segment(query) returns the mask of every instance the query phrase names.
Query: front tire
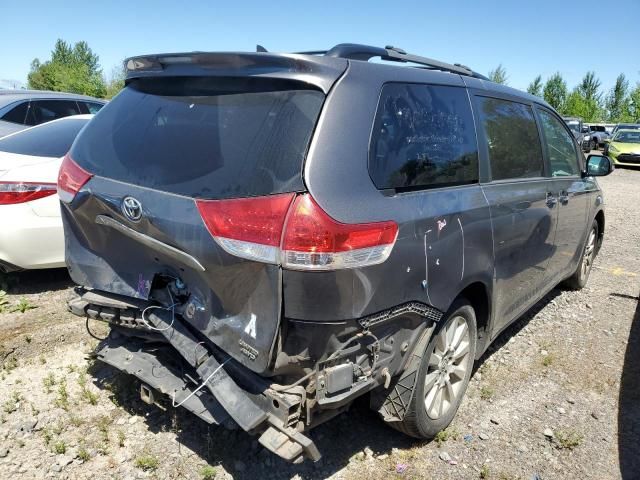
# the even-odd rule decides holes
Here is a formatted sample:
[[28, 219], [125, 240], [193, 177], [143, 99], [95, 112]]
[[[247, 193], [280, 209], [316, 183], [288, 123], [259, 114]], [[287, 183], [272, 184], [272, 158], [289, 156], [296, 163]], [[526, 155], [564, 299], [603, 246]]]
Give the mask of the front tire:
[[411, 402], [403, 421], [393, 426], [401, 431], [416, 438], [427, 439], [433, 438], [451, 423], [461, 403], [468, 386], [475, 358], [477, 333], [475, 311], [466, 299], [459, 299], [450, 307], [450, 312], [435, 330], [423, 354]]
[[599, 234], [599, 227], [598, 222], [594, 219], [582, 252], [582, 254], [577, 268], [573, 275], [566, 280], [566, 285], [573, 290], [580, 290], [585, 286], [589, 278], [593, 263], [597, 254], [597, 249]]

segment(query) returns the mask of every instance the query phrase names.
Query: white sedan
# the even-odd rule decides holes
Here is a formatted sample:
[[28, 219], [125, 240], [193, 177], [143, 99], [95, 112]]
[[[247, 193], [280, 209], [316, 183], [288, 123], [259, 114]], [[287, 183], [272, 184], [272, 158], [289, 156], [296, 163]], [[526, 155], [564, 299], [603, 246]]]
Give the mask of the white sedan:
[[78, 115], [49, 122], [0, 138], [0, 271], [8, 272], [16, 270], [64, 267], [64, 237], [58, 196], [56, 192], [57, 175], [63, 157], [69, 150], [78, 133], [94, 115]]

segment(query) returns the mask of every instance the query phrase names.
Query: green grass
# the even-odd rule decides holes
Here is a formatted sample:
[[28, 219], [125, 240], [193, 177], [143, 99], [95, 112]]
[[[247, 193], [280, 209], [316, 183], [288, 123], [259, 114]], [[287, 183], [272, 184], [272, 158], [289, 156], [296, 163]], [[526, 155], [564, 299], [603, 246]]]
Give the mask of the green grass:
[[492, 386], [485, 385], [481, 387], [480, 394], [480, 398], [484, 400], [490, 400], [495, 394], [495, 390]]
[[159, 461], [156, 457], [151, 455], [146, 454], [140, 456], [135, 459], [134, 465], [144, 471], [155, 471], [159, 465]]
[[59, 440], [53, 444], [52, 451], [57, 454], [62, 454], [66, 453], [67, 447], [66, 443], [62, 440]]
[[24, 313], [29, 310], [37, 308], [39, 308], [35, 305], [30, 303], [27, 299], [23, 298], [21, 298], [18, 303], [17, 305], [13, 306], [10, 310], [10, 312], [17, 312]]
[[572, 450], [582, 444], [584, 439], [583, 435], [582, 435], [575, 431], [571, 430], [560, 430], [555, 432], [555, 439], [557, 447], [561, 449], [567, 449]]
[[84, 462], [88, 461], [90, 458], [90, 454], [87, 449], [83, 446], [80, 446], [77, 454], [78, 458]]
[[546, 367], [548, 367], [554, 362], [555, 358], [553, 354], [548, 354], [544, 356], [542, 360], [542, 365]]
[[454, 427], [450, 427], [437, 433], [434, 439], [439, 448], [444, 443], [451, 439], [456, 440], [459, 438], [459, 432]]
[[216, 468], [212, 466], [208, 465], [206, 465], [201, 469], [200, 474], [202, 478], [202, 480], [214, 480], [216, 477], [218, 472]]
[[45, 378], [43, 378], [43, 384], [45, 388], [46, 393], [51, 393], [51, 391], [52, 387], [56, 384], [56, 380], [55, 376], [53, 372], [49, 372]]
[[58, 395], [55, 402], [56, 406], [60, 407], [66, 411], [69, 409], [69, 396], [66, 385], [66, 381], [62, 380], [58, 388]]

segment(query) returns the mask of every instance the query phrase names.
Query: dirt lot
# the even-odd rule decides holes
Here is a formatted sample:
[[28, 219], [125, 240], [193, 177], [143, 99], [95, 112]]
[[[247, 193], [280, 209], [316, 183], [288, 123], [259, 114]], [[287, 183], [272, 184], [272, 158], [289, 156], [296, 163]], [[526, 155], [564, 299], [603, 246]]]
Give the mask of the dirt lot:
[[[88, 358], [96, 341], [86, 333], [84, 323], [64, 311], [72, 286], [64, 271], [30, 272], [9, 277], [10, 290], [0, 317], [0, 437], [0, 470], [2, 478], [128, 478], [321, 478], [546, 479], [640, 479], [640, 306], [640, 171], [620, 169], [601, 181], [608, 203], [605, 242], [587, 288], [578, 293], [556, 289], [501, 336], [478, 365], [467, 396], [452, 426], [431, 443], [416, 442], [390, 429], [362, 403], [312, 433], [325, 457], [319, 463], [291, 466], [270, 455], [244, 433], [208, 427], [185, 411], [163, 411], [140, 402], [128, 378]], [[93, 325], [97, 337], [105, 332]], [[9, 313], [18, 306], [25, 311]]]

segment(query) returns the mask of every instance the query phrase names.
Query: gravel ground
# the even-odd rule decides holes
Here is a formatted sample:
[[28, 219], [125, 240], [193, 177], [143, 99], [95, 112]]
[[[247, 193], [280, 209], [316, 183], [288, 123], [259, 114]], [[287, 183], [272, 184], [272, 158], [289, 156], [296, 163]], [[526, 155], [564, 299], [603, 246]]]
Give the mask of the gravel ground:
[[[546, 479], [640, 479], [640, 252], [640, 171], [619, 169], [601, 181], [608, 205], [605, 241], [587, 287], [579, 293], [556, 289], [501, 335], [477, 366], [467, 395], [452, 426], [429, 444], [409, 439], [386, 427], [362, 400], [349, 411], [311, 433], [325, 457], [317, 464], [287, 465], [264, 450], [244, 433], [209, 427], [187, 413], [150, 407], [140, 401], [129, 378], [89, 358], [97, 341], [86, 335], [83, 322], [65, 312], [64, 304], [72, 286], [64, 271], [29, 272], [8, 277], [10, 289], [0, 321], [0, 466], [3, 478], [23, 479], [40, 478], [321, 478]], [[25, 312], [8, 312], [19, 305]], [[94, 332], [97, 337], [105, 333], [96, 327]]]

